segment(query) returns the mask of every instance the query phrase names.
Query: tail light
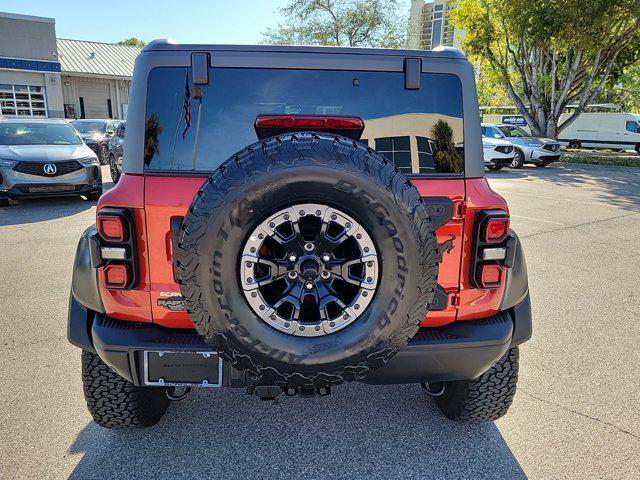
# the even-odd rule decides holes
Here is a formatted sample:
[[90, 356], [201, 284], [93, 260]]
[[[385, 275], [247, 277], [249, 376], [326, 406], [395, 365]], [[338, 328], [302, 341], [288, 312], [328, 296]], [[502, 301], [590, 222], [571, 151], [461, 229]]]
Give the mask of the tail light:
[[488, 288], [495, 287], [499, 286], [501, 282], [502, 272], [502, 267], [497, 264], [486, 264], [480, 266], [480, 273], [479, 271], [480, 282], [484, 288]]
[[96, 224], [100, 239], [99, 246], [99, 264], [101, 268], [101, 278], [106, 288], [114, 290], [129, 290], [137, 287], [138, 281], [138, 261], [137, 257], [135, 219], [131, 211], [125, 208], [103, 207], [97, 214]]
[[513, 249], [511, 246], [513, 237], [509, 232], [510, 220], [508, 214], [501, 210], [489, 210], [476, 213], [475, 228], [475, 233], [471, 266], [471, 282], [476, 288], [485, 289], [497, 288], [501, 285], [506, 269], [512, 266]]
[[130, 280], [129, 269], [128, 265], [124, 264], [110, 264], [105, 267], [104, 272], [105, 284], [107, 288], [114, 289], [125, 289]]
[[482, 234], [484, 242], [494, 244], [503, 242], [506, 238], [509, 232], [510, 221], [508, 216], [504, 217], [500, 216], [501, 217], [489, 217], [484, 224]]
[[364, 123], [362, 119], [358, 117], [336, 116], [302, 115], [259, 115], [256, 119], [254, 125], [258, 138], [262, 139], [266, 137], [288, 132], [303, 131], [324, 131], [343, 135], [355, 139], [359, 139], [364, 129]]
[[100, 213], [97, 218], [97, 229], [102, 239], [108, 242], [119, 243], [125, 241], [125, 233], [126, 231], [124, 222], [121, 216], [104, 214]]

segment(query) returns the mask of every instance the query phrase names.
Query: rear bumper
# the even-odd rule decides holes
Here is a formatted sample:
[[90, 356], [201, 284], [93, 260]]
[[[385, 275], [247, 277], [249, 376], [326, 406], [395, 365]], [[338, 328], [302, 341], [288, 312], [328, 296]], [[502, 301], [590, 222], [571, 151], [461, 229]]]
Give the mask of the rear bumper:
[[[531, 329], [531, 314], [528, 294], [519, 304], [488, 318], [470, 321], [462, 321], [436, 328], [421, 329], [408, 345], [381, 368], [372, 373], [364, 382], [375, 384], [393, 384], [464, 380], [476, 378], [486, 371], [511, 347], [529, 338]], [[194, 330], [168, 329], [152, 324], [144, 324], [115, 320], [87, 309], [75, 300], [72, 294], [69, 311], [68, 338], [71, 343], [83, 349], [95, 352], [109, 365], [123, 377], [137, 385], [143, 384], [143, 354], [144, 350], [167, 351], [213, 351]], [[240, 387], [252, 385], [251, 379], [224, 362], [223, 367], [223, 386]]]

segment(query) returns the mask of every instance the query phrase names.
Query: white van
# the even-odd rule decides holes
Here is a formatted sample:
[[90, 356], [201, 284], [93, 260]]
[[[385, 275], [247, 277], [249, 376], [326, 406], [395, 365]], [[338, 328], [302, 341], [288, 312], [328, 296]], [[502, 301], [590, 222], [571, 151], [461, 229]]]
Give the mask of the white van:
[[[607, 148], [624, 150], [633, 148], [640, 156], [640, 114], [622, 113], [582, 113], [566, 128], [559, 133], [558, 139], [562, 144], [567, 145], [571, 148]], [[559, 120], [559, 126], [571, 115], [564, 113]]]

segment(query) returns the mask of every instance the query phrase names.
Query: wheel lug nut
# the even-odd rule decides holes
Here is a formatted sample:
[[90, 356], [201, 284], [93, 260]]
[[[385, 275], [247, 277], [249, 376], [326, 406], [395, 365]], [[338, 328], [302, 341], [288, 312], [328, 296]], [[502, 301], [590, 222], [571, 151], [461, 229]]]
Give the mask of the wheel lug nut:
[[322, 278], [326, 279], [330, 277], [330, 272], [326, 270], [322, 272], [321, 275]]
[[325, 254], [322, 256], [322, 260], [325, 262], [331, 261], [330, 260], [330, 256], [329, 254]]
[[315, 247], [313, 243], [307, 243], [304, 245], [304, 249], [309, 252], [313, 250], [314, 250]]
[[305, 284], [305, 288], [308, 290], [312, 290], [314, 288], [314, 284], [312, 282], [308, 282]]
[[291, 262], [295, 262], [297, 260], [297, 256], [295, 254], [291, 254], [289, 257], [289, 261]]
[[289, 278], [294, 279], [297, 277], [297, 272], [295, 271], [290, 271], [288, 274]]

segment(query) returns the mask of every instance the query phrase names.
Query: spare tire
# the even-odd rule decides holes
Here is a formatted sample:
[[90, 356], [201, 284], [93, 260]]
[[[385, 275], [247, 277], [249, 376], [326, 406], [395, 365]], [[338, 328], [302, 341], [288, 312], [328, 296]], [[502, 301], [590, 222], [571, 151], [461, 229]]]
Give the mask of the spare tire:
[[185, 218], [176, 255], [177, 275], [186, 308], [200, 335], [237, 369], [245, 371], [259, 384], [293, 387], [312, 385], [318, 387], [365, 378], [369, 372], [383, 365], [415, 335], [435, 292], [438, 268], [435, 234], [425, 206], [414, 186], [389, 160], [360, 142], [332, 134], [300, 132], [271, 137], [244, 149], [223, 163], [198, 191]]

